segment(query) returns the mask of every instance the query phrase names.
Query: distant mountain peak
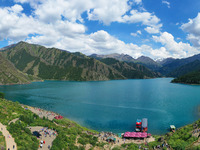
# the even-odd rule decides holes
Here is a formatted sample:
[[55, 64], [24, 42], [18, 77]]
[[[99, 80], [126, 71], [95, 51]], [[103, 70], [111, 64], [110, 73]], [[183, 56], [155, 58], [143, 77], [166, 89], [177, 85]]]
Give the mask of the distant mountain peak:
[[155, 62], [152, 58], [145, 56], [141, 56], [136, 59], [138, 60], [147, 60]]
[[116, 59], [120, 61], [130, 62], [134, 62], [136, 60], [134, 58], [127, 54], [123, 54], [114, 53], [106, 55], [93, 54], [88, 57], [92, 57], [98, 59], [108, 58], [112, 58]]

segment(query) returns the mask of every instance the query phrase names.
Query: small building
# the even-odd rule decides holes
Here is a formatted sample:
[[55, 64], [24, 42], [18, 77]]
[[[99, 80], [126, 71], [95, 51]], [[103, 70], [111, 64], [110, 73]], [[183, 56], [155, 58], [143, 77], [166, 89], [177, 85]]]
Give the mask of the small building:
[[147, 118], [143, 118], [142, 121], [142, 130], [143, 132], [147, 132], [148, 128], [148, 122]]

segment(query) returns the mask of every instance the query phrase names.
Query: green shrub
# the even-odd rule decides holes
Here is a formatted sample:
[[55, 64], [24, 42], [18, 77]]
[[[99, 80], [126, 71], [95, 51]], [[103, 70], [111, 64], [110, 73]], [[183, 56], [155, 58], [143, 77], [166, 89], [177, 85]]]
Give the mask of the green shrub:
[[4, 99], [5, 98], [5, 94], [1, 92], [0, 93], [0, 98]]

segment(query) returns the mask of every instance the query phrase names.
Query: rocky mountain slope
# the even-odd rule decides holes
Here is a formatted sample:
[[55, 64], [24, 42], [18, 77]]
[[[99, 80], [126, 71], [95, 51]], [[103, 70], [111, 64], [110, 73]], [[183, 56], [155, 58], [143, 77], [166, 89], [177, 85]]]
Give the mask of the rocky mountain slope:
[[160, 77], [160, 74], [157, 73], [152, 71], [144, 66], [139, 64], [124, 62], [111, 58], [104, 58], [106, 59], [101, 59], [100, 61], [110, 66], [120, 72], [121, 74], [129, 79], [133, 79], [137, 78], [141, 79], [148, 78]]
[[[54, 48], [46, 48], [39, 45], [29, 44], [25, 42], [21, 42], [13, 46], [3, 50], [2, 52], [5, 58], [12, 62], [16, 68], [25, 73], [36, 76], [43, 79], [63, 80], [86, 81], [106, 80], [117, 79], [127, 79], [130, 77], [126, 76], [118, 70], [112, 66], [100, 61], [93, 58], [87, 56], [78, 52], [76, 53], [72, 53], [58, 49]], [[139, 78], [151, 78], [157, 76], [152, 76], [153, 73], [149, 76], [146, 74]], [[139, 76], [133, 74], [136, 72], [132, 72], [132, 77], [137, 78]], [[142, 70], [138, 70], [139, 74], [143, 74]], [[126, 71], [132, 71], [132, 67], [131, 70]]]
[[152, 59], [148, 57], [144, 56], [138, 57], [140, 58], [135, 59], [129, 55], [125, 54], [118, 54], [114, 53], [114, 54], [105, 55], [101, 55], [95, 54], [90, 55], [90, 57], [100, 60], [100, 59], [111, 58], [118, 59], [116, 60], [127, 62], [129, 63], [130, 62], [143, 65], [144, 66], [145, 66], [150, 69], [154, 71], [158, 70], [161, 66], [161, 65]]
[[35, 79], [37, 79], [31, 76], [29, 76], [23, 73], [16, 69], [12, 63], [4, 58], [0, 52], [0, 85], [11, 84], [18, 84], [29, 83]]

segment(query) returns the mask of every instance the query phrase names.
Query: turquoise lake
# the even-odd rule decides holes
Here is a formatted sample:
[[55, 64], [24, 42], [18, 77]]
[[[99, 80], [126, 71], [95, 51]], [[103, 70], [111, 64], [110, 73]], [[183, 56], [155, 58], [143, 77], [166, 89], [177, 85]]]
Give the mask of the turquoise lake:
[[163, 134], [167, 132], [169, 128], [169, 125], [173, 124], [178, 127], [191, 123], [200, 118], [198, 109], [200, 104], [200, 86], [194, 85], [174, 84], [170, 83], [171, 78], [157, 78], [159, 79], [131, 80], [96, 81], [88, 82], [55, 81], [36, 82], [28, 85], [22, 85], [0, 86], [0, 91], [6, 93], [6, 98], [13, 101], [17, 101], [24, 104], [41, 108], [57, 112], [66, 117], [86, 127], [100, 131], [111, 131], [117, 133], [128, 131], [134, 131], [136, 119], [144, 118], [148, 118], [149, 132], [155, 134]]

